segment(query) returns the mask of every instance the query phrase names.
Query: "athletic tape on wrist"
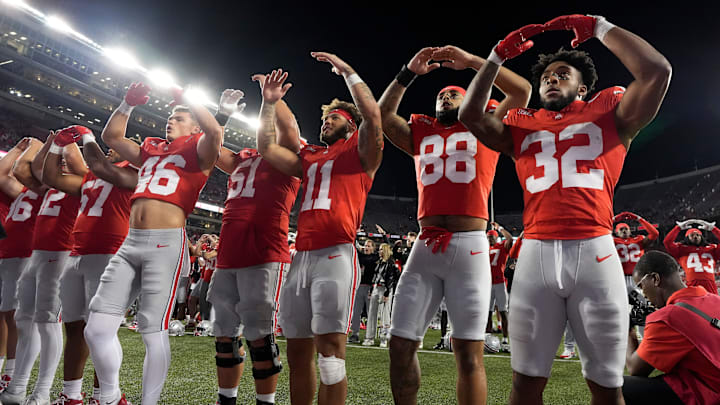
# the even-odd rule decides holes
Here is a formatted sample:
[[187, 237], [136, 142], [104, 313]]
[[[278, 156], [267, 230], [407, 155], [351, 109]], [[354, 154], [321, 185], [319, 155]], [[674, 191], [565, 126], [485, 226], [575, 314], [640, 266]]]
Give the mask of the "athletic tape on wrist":
[[134, 108], [134, 106], [129, 105], [124, 99], [119, 106], [118, 105], [117, 111], [129, 116]]
[[84, 145], [86, 145], [90, 143], [96, 143], [96, 138], [91, 134], [84, 134], [82, 137], [83, 146]]
[[416, 79], [417, 75], [408, 68], [407, 65], [403, 65], [401, 71], [396, 75], [396, 79], [400, 85], [406, 88], [410, 86], [415, 79]]
[[500, 66], [503, 64], [504, 60], [500, 58], [496, 52], [495, 53], [495, 49], [493, 49], [487, 59], [488, 62], [491, 62], [495, 64]]
[[595, 16], [596, 20], [594, 32], [594, 36], [602, 42], [608, 31], [615, 27], [615, 25], [607, 21], [604, 17], [600, 16]]
[[57, 154], [59, 155], [63, 153], [64, 147], [62, 147], [58, 145], [53, 142], [50, 146], [49, 151], [49, 153]]
[[356, 72], [348, 76], [344, 78], [346, 82], [348, 87], [351, 88], [356, 84], [363, 83], [363, 81]]

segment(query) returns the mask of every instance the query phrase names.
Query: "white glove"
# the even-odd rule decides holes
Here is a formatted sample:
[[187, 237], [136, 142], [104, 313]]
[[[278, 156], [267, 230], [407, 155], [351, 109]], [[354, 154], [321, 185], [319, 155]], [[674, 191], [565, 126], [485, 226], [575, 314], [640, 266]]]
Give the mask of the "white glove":
[[690, 223], [699, 222], [698, 220], [690, 219], [687, 220], [678, 222], [676, 222], [676, 223], [678, 227], [683, 230], [687, 229], [690, 227]]

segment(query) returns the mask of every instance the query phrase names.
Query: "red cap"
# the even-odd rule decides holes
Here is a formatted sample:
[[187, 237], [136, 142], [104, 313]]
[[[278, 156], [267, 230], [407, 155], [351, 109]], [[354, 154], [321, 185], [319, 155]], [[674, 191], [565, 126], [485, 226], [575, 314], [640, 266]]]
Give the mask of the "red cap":
[[628, 224], [622, 222], [617, 224], [616, 224], [615, 228], [615, 232], [619, 232], [621, 228], [630, 228]]
[[702, 233], [699, 229], [695, 228], [691, 228], [686, 231], [685, 236], [688, 237], [693, 234], [696, 233], [702, 235]]
[[464, 97], [466, 93], [466, 91], [464, 88], [457, 86], [451, 85], [444, 88], [439, 91], [438, 96], [444, 92], [451, 90], [453, 90], [457, 91], [463, 95]]
[[497, 238], [498, 236], [499, 238], [499, 236], [498, 232], [494, 230], [491, 230], [487, 232], [487, 236], [493, 236]]

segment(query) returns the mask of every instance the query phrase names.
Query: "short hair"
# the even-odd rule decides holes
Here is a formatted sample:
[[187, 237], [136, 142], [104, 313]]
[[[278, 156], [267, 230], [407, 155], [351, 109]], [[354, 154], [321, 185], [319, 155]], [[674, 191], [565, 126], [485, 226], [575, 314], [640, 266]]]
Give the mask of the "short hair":
[[680, 271], [680, 266], [674, 258], [665, 252], [657, 251], [647, 251], [640, 259], [634, 268], [634, 272], [641, 276], [650, 273], [657, 273], [664, 278], [672, 275]]
[[175, 105], [172, 110], [171, 115], [177, 112], [186, 113], [190, 114], [190, 117], [191, 115], [193, 121], [197, 123], [198, 122], [194, 114], [191, 109], [187, 106], [183, 105]]
[[407, 236], [409, 237], [413, 237], [417, 238], [417, 233], [412, 231], [410, 232], [408, 232]]
[[561, 61], [566, 63], [578, 70], [582, 76], [582, 82], [587, 88], [587, 94], [591, 94], [593, 90], [598, 78], [594, 63], [587, 52], [578, 50], [567, 50], [561, 47], [557, 52], [550, 54], [540, 54], [538, 61], [532, 68], [532, 82], [535, 87], [539, 88], [542, 75], [549, 65], [557, 61]]
[[322, 111], [322, 115], [321, 119], [324, 120], [328, 116], [330, 112], [336, 109], [340, 109], [350, 114], [357, 128], [362, 121], [362, 117], [357, 107], [352, 103], [340, 100], [335, 98], [328, 104], [321, 107]]

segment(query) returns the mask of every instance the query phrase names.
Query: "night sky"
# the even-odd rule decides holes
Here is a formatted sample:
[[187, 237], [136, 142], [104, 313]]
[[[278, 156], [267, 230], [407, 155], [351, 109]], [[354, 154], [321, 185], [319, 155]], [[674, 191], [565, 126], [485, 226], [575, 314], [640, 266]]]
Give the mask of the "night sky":
[[[289, 80], [294, 85], [285, 99], [296, 114], [304, 136], [311, 142], [317, 142], [320, 124], [320, 106], [335, 97], [351, 100], [343, 79], [330, 72], [330, 65], [314, 61], [309, 55], [312, 50], [333, 51], [350, 64], [369, 85], [377, 100], [402, 66], [422, 47], [452, 44], [486, 58], [495, 43], [511, 31], [529, 23], [542, 23], [559, 15], [575, 13], [604, 15], [608, 20], [641, 36], [667, 57], [674, 69], [670, 90], [656, 120], [635, 139], [627, 158], [620, 185], [719, 164], [720, 140], [716, 133], [720, 123], [720, 109], [715, 97], [720, 86], [719, 23], [715, 21], [716, 7], [694, 2], [677, 3], [672, 7], [626, 1], [617, 3], [571, 2], [468, 2], [434, 1], [430, 6], [419, 6], [427, 3], [361, 2], [284, 2], [260, 1], [251, 7], [247, 1], [147, 1], [26, 0], [46, 14], [57, 14], [79, 31], [105, 46], [121, 46], [135, 54], [146, 68], [164, 67], [174, 74], [180, 84], [200, 85], [215, 95], [225, 88], [236, 88], [246, 91], [247, 114], [256, 115], [261, 104], [258, 86], [250, 80], [251, 75], [281, 67], [290, 72]], [[440, 69], [418, 78], [407, 92], [398, 112], [406, 118], [412, 113], [434, 114], [434, 98], [440, 88], [452, 83], [466, 88], [475, 72]], [[416, 197], [413, 163], [411, 159], [388, 144], [372, 193]], [[579, 47], [592, 55], [599, 75], [596, 91], [613, 85], [627, 86], [633, 77], [601, 43], [593, 38]], [[511, 159], [501, 157], [495, 180], [495, 206], [498, 213], [522, 210], [522, 195]], [[539, 53], [553, 52], [562, 46], [568, 47], [573, 35], [568, 32], [547, 32], [534, 38], [534, 48], [504, 65], [527, 78]], [[529, 107], [538, 107], [536, 94]]]

